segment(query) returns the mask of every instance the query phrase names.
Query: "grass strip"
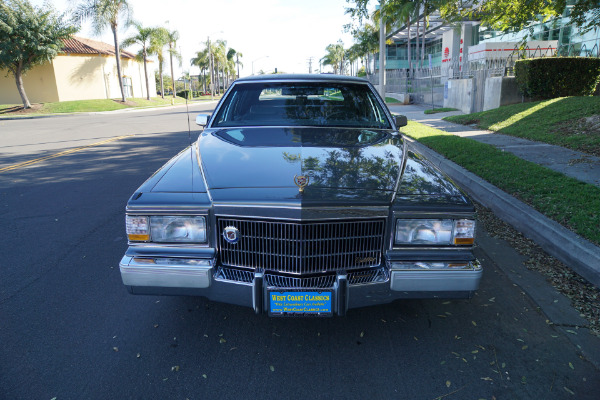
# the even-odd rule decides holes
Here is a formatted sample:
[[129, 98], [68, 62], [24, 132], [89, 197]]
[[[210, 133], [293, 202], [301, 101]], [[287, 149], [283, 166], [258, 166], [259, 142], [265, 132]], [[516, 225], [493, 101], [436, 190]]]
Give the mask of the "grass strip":
[[54, 102], [44, 103], [43, 105], [36, 114], [48, 114], [63, 113], [84, 112], [88, 112], [111, 111], [126, 108], [129, 106], [118, 103], [110, 99], [97, 99], [95, 100], [82, 100], [74, 101]]
[[476, 124], [479, 128], [536, 141], [557, 145], [600, 156], [600, 96], [588, 96], [584, 97], [566, 97], [534, 102], [513, 104], [486, 111], [464, 115], [443, 117], [443, 119], [451, 122], [463, 124]]
[[410, 120], [408, 125], [400, 130], [405, 134], [417, 140], [442, 155], [534, 208], [536, 210], [599, 246], [600, 244], [600, 188], [577, 180], [520, 158], [491, 146], [471, 139], [459, 137]]
[[428, 109], [424, 111], [424, 114], [433, 114], [446, 112], [457, 111], [459, 111], [455, 108], [437, 108], [435, 109]]
[[[0, 113], [4, 116], [18, 116], [56, 114], [83, 112], [93, 112], [112, 111], [126, 108], [149, 107], [167, 106], [173, 104], [185, 104], [185, 99], [177, 96], [174, 100], [172, 96], [167, 96], [163, 99], [160, 97], [155, 97], [148, 100], [144, 98], [128, 98], [126, 103], [109, 99], [79, 100], [74, 101], [52, 102], [44, 103], [39, 109], [26, 113], [15, 114], [2, 112], [15, 107], [15, 105], [0, 105]], [[210, 96], [203, 96], [193, 100], [210, 100]]]

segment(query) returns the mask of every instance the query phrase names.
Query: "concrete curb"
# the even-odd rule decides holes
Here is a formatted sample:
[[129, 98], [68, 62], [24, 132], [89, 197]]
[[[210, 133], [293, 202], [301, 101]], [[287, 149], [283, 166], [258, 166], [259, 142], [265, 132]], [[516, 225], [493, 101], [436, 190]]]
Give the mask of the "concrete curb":
[[600, 248], [552, 220], [472, 173], [452, 162], [420, 143], [411, 138], [404, 136], [412, 148], [424, 155], [435, 165], [447, 174], [477, 201], [494, 212], [499, 217], [533, 240], [548, 253], [560, 260], [595, 286], [600, 288]]

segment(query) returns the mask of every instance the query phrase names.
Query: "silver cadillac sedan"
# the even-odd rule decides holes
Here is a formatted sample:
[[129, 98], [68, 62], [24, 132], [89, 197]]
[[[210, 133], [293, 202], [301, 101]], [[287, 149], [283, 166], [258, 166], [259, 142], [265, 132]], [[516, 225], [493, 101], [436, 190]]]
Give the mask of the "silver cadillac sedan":
[[149, 178], [129, 199], [126, 209], [126, 228], [129, 246], [119, 265], [123, 283], [131, 294], [203, 296], [211, 300], [251, 307], [256, 312], [276, 316], [343, 316], [349, 309], [386, 303], [405, 298], [469, 298], [478, 287], [483, 270], [473, 254], [475, 214], [473, 203], [451, 180], [418, 153], [410, 150], [398, 128], [407, 124], [404, 116], [392, 116], [373, 86], [364, 79], [329, 75], [265, 75], [236, 80], [225, 94], [212, 115], [199, 115], [196, 121], [203, 129], [197, 141], [183, 150]]

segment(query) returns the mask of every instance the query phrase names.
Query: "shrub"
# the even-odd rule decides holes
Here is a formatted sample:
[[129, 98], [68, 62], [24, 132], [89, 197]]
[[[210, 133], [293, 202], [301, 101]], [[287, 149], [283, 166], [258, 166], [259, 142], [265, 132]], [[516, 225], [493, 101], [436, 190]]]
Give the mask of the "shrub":
[[522, 60], [518, 60], [515, 64], [515, 75], [518, 86], [522, 93], [528, 97], [546, 99], [569, 96], [580, 96], [593, 95], [600, 80], [600, 59], [596, 58], [570, 57], [548, 57]]
[[181, 97], [187, 99], [189, 99], [189, 97], [188, 97], [190, 93], [189, 92], [191, 91], [187, 90], [182, 90], [177, 92], [176, 96]]

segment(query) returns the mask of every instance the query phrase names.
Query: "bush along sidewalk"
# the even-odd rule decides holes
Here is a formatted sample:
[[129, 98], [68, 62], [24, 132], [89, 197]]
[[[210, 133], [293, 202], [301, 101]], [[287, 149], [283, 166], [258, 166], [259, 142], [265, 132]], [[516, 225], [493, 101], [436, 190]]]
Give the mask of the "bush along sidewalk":
[[595, 244], [600, 246], [600, 188], [577, 180], [497, 149], [493, 146], [481, 143], [471, 139], [459, 137], [434, 128], [410, 121], [407, 127], [401, 128], [401, 132], [417, 140], [445, 157], [534, 208], [538, 211]]

